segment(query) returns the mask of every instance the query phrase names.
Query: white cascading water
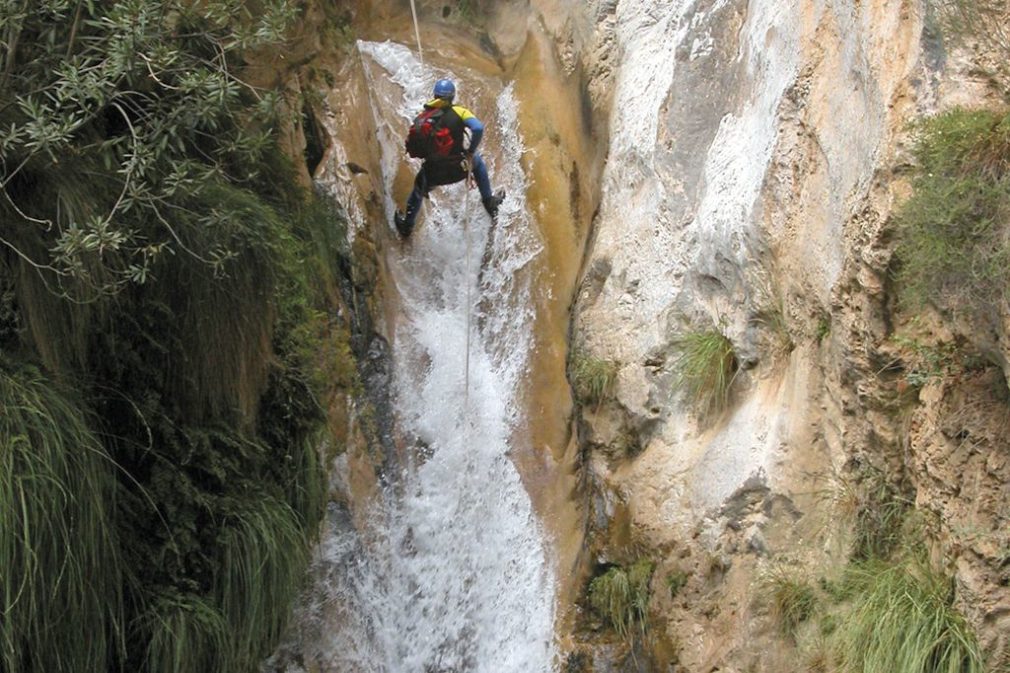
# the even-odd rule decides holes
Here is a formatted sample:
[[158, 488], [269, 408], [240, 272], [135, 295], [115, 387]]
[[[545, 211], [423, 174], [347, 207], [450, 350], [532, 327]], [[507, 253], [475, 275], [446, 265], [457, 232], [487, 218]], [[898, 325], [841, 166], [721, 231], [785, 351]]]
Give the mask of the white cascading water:
[[[547, 673], [555, 668], [553, 643], [555, 580], [544, 537], [521, 479], [508, 455], [521, 414], [517, 396], [527, 365], [533, 317], [529, 263], [541, 250], [525, 201], [525, 178], [518, 162], [522, 148], [511, 87], [499, 93], [496, 128], [488, 127], [482, 149], [495, 185], [508, 191], [490, 247], [490, 262], [477, 280], [490, 226], [478, 193], [459, 184], [435, 189], [409, 245], [391, 254], [390, 270], [399, 296], [400, 313], [393, 334], [394, 405], [398, 433], [410, 447], [369, 512], [365, 531], [337, 525], [320, 550], [326, 585], [302, 617], [334, 625], [312, 649], [324, 671], [366, 673]], [[381, 147], [387, 217], [391, 220], [395, 206], [391, 185], [403, 157], [402, 134], [437, 78], [453, 74], [424, 67], [408, 48], [394, 43], [359, 43]], [[457, 80], [472, 101], [475, 87], [466, 76]]]

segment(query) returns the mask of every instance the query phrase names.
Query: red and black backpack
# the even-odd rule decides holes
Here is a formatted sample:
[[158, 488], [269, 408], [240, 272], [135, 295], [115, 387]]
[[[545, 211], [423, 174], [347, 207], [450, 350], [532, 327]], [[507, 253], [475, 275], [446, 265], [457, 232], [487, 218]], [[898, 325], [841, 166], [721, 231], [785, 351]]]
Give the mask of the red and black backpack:
[[449, 106], [442, 107], [427, 107], [415, 117], [408, 132], [405, 144], [408, 155], [415, 158], [428, 159], [448, 158], [462, 153], [462, 121], [457, 113]]

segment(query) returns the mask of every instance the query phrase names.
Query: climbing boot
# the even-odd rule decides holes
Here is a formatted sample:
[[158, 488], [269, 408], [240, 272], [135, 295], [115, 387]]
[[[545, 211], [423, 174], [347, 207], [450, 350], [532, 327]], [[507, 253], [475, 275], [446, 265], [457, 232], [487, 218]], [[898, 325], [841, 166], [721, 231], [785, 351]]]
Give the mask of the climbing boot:
[[401, 238], [405, 239], [409, 237], [413, 228], [413, 221], [408, 219], [406, 215], [398, 209], [394, 215], [394, 224]]
[[498, 215], [498, 209], [504, 198], [505, 194], [504, 190], [500, 190], [491, 196], [483, 199], [483, 205], [486, 211], [493, 220]]

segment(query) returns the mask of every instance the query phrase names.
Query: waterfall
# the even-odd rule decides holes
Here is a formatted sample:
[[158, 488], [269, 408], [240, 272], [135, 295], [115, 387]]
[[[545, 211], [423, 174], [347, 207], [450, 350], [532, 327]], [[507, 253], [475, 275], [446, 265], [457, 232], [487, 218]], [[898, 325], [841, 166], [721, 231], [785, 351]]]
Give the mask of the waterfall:
[[[470, 673], [532, 673], [553, 671], [555, 655], [553, 640], [555, 588], [552, 561], [533, 507], [508, 453], [521, 434], [515, 431], [523, 416], [518, 393], [527, 367], [533, 321], [531, 264], [541, 246], [525, 202], [525, 179], [519, 160], [522, 149], [511, 86], [497, 94], [496, 125], [488, 128], [482, 148], [495, 186], [508, 190], [493, 234], [478, 193], [459, 184], [435, 189], [410, 244], [389, 253], [389, 267], [401, 309], [392, 330], [393, 400], [398, 434], [408, 447], [368, 511], [367, 526], [354, 528], [345, 514], [335, 513], [318, 555], [317, 573], [326, 576], [299, 620], [316, 622], [312, 655], [325, 671], [383, 673], [465, 672]], [[358, 42], [379, 138], [388, 222], [396, 205], [391, 185], [403, 156], [402, 134], [438, 77], [453, 76], [471, 101], [478, 83], [421, 65], [412, 51], [398, 44]], [[480, 274], [482, 258], [489, 260]]]

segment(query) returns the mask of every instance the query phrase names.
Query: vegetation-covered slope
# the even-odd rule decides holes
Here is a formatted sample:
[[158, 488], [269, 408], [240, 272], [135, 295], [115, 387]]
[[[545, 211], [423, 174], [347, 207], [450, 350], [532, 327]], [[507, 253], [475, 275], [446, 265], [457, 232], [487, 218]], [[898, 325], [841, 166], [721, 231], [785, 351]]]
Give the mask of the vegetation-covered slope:
[[346, 358], [346, 349], [320, 349], [324, 301], [318, 279], [323, 268], [331, 275], [342, 254], [343, 220], [298, 187], [288, 160], [276, 149], [277, 95], [242, 83], [243, 52], [281, 47], [297, 3], [31, 0], [0, 2], [0, 360], [0, 667], [5, 673], [129, 671], [250, 671], [278, 638], [322, 511], [323, 482], [316, 448], [324, 417], [313, 386], [325, 379], [320, 356]]

